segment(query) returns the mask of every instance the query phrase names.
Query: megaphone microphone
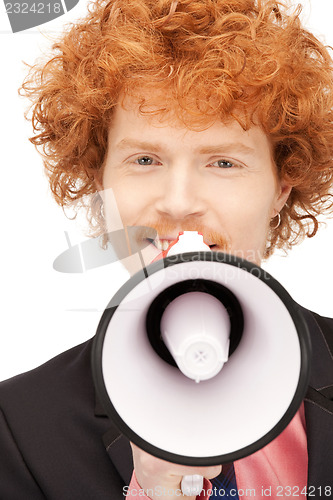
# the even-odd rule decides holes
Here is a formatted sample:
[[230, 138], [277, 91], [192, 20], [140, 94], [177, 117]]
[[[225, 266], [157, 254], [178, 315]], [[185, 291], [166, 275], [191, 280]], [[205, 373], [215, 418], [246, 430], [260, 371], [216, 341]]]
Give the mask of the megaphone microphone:
[[[152, 302], [147, 315], [147, 333], [151, 343], [156, 348], [156, 329], [161, 331], [160, 340], [167, 348], [173, 360], [184, 375], [198, 382], [211, 378], [219, 372], [228, 358], [230, 339], [230, 317], [224, 303], [219, 299], [226, 294], [222, 287], [214, 292], [212, 288], [208, 294], [208, 281], [203, 288], [194, 286], [192, 280], [186, 288], [187, 282], [178, 283], [161, 294]], [[190, 251], [210, 251], [210, 247], [204, 243], [202, 234], [195, 231], [185, 231], [180, 233], [177, 239], [163, 252], [153, 262], [161, 259]], [[238, 308], [237, 313], [242, 326], [242, 310]]]
[[[163, 258], [147, 266], [145, 275], [138, 273], [128, 280], [112, 299], [102, 315], [93, 344], [92, 364], [95, 387], [106, 412], [126, 437], [140, 448], [157, 457], [173, 463], [191, 466], [219, 465], [235, 461], [256, 452], [278, 436], [290, 422], [302, 403], [309, 382], [311, 350], [309, 331], [300, 309], [283, 287], [263, 269], [245, 260], [219, 252], [212, 252], [198, 233], [184, 232], [173, 246], [163, 253]], [[184, 477], [183, 491], [194, 491], [193, 477]]]

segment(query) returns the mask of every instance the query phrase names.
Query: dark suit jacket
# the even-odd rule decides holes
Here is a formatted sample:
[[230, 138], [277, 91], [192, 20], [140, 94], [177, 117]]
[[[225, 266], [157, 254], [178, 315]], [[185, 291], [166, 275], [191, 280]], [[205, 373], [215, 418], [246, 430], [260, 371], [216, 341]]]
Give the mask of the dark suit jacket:
[[[0, 500], [37, 500], [41, 499], [56, 500], [123, 500], [123, 486], [129, 483], [133, 469], [129, 443], [118, 431], [95, 399], [95, 393], [91, 373], [91, 349], [91, 340], [60, 355], [36, 369], [0, 383]], [[313, 348], [313, 367], [310, 386], [305, 401], [305, 410], [308, 442], [309, 464], [308, 485], [314, 487], [333, 485], [333, 321], [303, 310], [311, 332]], [[318, 491], [310, 498], [320, 498]]]

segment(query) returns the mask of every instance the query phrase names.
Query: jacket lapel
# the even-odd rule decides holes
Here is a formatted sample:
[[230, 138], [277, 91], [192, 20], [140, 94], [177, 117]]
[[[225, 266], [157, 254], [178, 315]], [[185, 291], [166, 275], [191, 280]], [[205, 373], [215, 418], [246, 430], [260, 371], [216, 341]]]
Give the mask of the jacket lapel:
[[333, 462], [333, 358], [332, 354], [333, 332], [333, 320], [322, 317], [303, 309], [303, 313], [309, 326], [312, 344], [312, 370], [309, 388], [305, 398], [305, 414], [307, 430], [308, 454], [309, 459], [308, 468], [308, 495], [314, 497], [325, 494], [325, 486], [333, 486], [332, 466]]
[[103, 441], [107, 452], [118, 472], [124, 481], [125, 485], [129, 485], [130, 483], [133, 471], [133, 467], [132, 454], [130, 444], [128, 439], [121, 434], [115, 437], [112, 432], [108, 431], [103, 437]]
[[113, 464], [125, 484], [129, 486], [133, 471], [133, 465], [132, 454], [130, 444], [128, 439], [124, 437], [121, 433], [108, 417], [96, 394], [95, 411], [95, 417], [108, 419], [109, 424], [109, 428], [102, 438], [106, 451]]

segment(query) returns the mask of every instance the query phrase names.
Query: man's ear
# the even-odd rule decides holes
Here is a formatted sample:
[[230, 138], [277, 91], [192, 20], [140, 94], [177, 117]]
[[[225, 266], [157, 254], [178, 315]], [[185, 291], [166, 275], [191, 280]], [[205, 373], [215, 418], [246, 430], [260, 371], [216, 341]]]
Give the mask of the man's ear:
[[102, 182], [102, 176], [98, 174], [95, 177], [94, 182], [95, 186], [98, 191], [102, 191], [104, 190]]
[[275, 215], [280, 212], [286, 203], [288, 199], [292, 189], [292, 187], [286, 180], [282, 179], [279, 182], [279, 189], [274, 205], [274, 212], [273, 216], [277, 216]]

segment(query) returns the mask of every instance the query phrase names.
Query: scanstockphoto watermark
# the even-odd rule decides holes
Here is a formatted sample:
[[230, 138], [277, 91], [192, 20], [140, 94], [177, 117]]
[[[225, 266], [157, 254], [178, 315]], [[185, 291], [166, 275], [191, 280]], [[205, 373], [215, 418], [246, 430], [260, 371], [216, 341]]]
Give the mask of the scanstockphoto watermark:
[[[275, 487], [269, 486], [261, 486], [257, 488], [233, 488], [226, 490], [222, 488], [219, 489], [215, 487], [204, 489], [200, 492], [209, 498], [211, 496], [225, 498], [253, 498], [285, 498], [289, 497], [294, 498], [308, 498], [331, 497], [332, 493], [332, 486], [327, 485], [323, 486], [304, 486], [303, 488], [299, 486], [284, 486], [280, 485]], [[157, 498], [180, 497], [184, 497], [180, 487], [175, 489], [158, 486], [146, 490], [139, 488], [132, 488], [129, 486], [124, 486], [123, 491], [124, 498], [128, 493], [132, 497], [147, 497]]]
[[[190, 252], [167, 257], [165, 261], [166, 268], [171, 264], [171, 269], [169, 267], [169, 275], [177, 275], [179, 279], [214, 279], [222, 282], [226, 284], [231, 283], [241, 277], [243, 281], [255, 278], [262, 280], [266, 282], [272, 279], [271, 275], [267, 271], [260, 267], [236, 256], [219, 252]], [[178, 265], [180, 264], [187, 264], [186, 266]], [[149, 266], [147, 270], [149, 275]]]
[[[197, 251], [198, 255], [205, 254], [205, 260], [220, 262], [224, 262], [236, 264], [239, 262], [245, 261], [249, 263], [261, 262], [262, 258], [261, 252], [257, 250], [232, 250], [232, 252], [224, 251], [209, 250], [206, 252]], [[192, 252], [188, 252], [183, 255], [187, 255]], [[169, 259], [173, 258], [169, 255]], [[186, 261], [186, 257], [184, 257], [184, 261]]]
[[[187, 279], [223, 279], [230, 283], [238, 276], [240, 271], [246, 271], [241, 278], [245, 279], [258, 278], [267, 281], [272, 278], [265, 270], [254, 263], [260, 261], [260, 253], [248, 251], [244, 252], [238, 251], [232, 254], [214, 251], [195, 251], [167, 256], [166, 259], [161, 258], [152, 264], [144, 262], [142, 255], [149, 243], [146, 237], [142, 237], [143, 229], [151, 237], [156, 236], [156, 231], [150, 228], [141, 226], [133, 226], [120, 229], [83, 241], [77, 245], [72, 245], [66, 232], [65, 232], [68, 248], [55, 258], [53, 265], [54, 269], [60, 272], [71, 273], [80, 273], [119, 261], [136, 254], [141, 257], [142, 267], [147, 275], [169, 266], [169, 273], [172, 274], [170, 267], [178, 267], [173, 271]], [[190, 264], [194, 264], [183, 268], [172, 264]], [[102, 241], [105, 236], [108, 244], [103, 245]]]
[[40, 26], [61, 16], [73, 9], [78, 4], [79, 0], [19, 0], [9, 1], [5, 0], [4, 2], [5, 10], [9, 20], [13, 34], [14, 33], [20, 32], [31, 28]]
[[[123, 494], [125, 498], [127, 494], [131, 497], [146, 498], [146, 497], [157, 498], [180, 497], [184, 498], [181, 488], [168, 488], [157, 486], [154, 488], [150, 488], [145, 490], [140, 488], [132, 488], [126, 485], [123, 489]], [[238, 489], [234, 488], [226, 490], [222, 488], [212, 487], [213, 488], [203, 489], [200, 494], [209, 498], [214, 494], [214, 498], [219, 497], [224, 498], [237, 497], [244, 497], [248, 498], [257, 496], [255, 489]]]

